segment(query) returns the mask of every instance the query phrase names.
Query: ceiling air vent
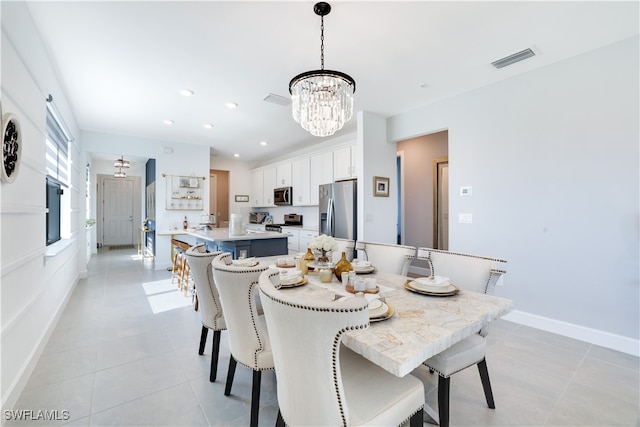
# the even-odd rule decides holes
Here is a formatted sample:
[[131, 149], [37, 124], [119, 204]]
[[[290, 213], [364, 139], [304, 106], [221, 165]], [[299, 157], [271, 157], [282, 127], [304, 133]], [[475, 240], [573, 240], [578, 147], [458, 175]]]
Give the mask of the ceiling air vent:
[[264, 100], [264, 101], [272, 103], [283, 106], [289, 106], [291, 102], [290, 98], [289, 97], [285, 97], [271, 93], [270, 93], [262, 99]]
[[491, 63], [495, 68], [500, 69], [518, 62], [531, 57], [536, 56], [532, 49], [529, 48], [524, 50], [495, 61]]

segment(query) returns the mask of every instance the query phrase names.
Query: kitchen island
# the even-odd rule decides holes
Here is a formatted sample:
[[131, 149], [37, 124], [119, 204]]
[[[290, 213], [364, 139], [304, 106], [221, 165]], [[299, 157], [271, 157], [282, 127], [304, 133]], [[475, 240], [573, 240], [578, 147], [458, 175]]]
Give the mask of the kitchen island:
[[187, 234], [196, 238], [197, 243], [205, 243], [208, 251], [219, 251], [232, 253], [233, 258], [236, 259], [241, 256], [252, 257], [259, 257], [281, 255], [288, 255], [288, 233], [264, 231], [258, 232], [250, 232], [242, 235], [230, 236], [228, 228], [217, 228], [209, 230], [200, 230], [188, 231]]

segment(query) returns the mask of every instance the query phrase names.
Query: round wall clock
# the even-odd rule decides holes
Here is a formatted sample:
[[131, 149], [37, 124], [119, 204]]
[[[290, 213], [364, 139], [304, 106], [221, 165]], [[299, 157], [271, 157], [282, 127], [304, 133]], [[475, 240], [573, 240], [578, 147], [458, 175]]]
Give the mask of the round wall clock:
[[22, 142], [20, 125], [17, 117], [11, 113], [6, 113], [2, 118], [2, 133], [3, 137], [2, 146], [2, 158], [1, 177], [3, 181], [11, 183], [15, 181], [18, 172], [21, 159]]

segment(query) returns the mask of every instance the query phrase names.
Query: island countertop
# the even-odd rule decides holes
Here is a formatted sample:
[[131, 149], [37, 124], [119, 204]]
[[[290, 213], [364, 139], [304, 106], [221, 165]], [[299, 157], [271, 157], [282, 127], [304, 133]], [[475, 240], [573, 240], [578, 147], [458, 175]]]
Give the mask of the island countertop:
[[267, 239], [273, 239], [286, 238], [290, 235], [288, 233], [284, 233], [268, 231], [252, 232], [230, 237], [228, 228], [215, 228], [217, 229], [205, 230], [199, 230], [187, 231], [187, 234], [195, 237], [213, 242], [258, 240]]

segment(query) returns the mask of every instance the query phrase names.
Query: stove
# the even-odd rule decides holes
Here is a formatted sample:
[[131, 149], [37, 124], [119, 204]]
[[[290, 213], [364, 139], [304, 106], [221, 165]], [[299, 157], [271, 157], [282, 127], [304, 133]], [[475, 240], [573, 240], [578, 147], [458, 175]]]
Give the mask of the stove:
[[272, 224], [265, 224], [265, 231], [271, 231], [282, 232], [282, 226], [299, 226], [303, 224], [302, 215], [296, 214], [288, 214], [284, 216], [284, 223]]

